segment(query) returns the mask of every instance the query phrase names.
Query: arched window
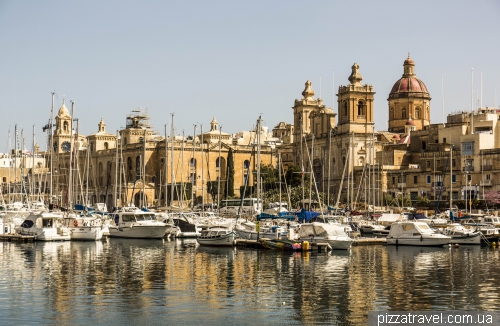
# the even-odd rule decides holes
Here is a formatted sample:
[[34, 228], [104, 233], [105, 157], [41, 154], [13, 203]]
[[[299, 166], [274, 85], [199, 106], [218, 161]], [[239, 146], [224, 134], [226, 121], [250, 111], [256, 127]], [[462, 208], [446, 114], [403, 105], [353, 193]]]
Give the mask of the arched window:
[[407, 119], [407, 109], [403, 107], [401, 110], [401, 115], [402, 119]]
[[343, 114], [345, 118], [348, 116], [348, 112], [347, 101], [344, 101], [343, 106], [343, 112], [344, 110]]
[[104, 144], [104, 148], [106, 151], [109, 147], [109, 146], [108, 142], [105, 142]]
[[190, 161], [190, 168], [195, 169], [196, 169], [196, 160], [195, 158], [191, 158]]
[[222, 178], [225, 178], [226, 166], [226, 161], [224, 157], [220, 157], [216, 159], [216, 171], [219, 171], [220, 168], [220, 174]]
[[136, 158], [136, 179], [140, 178], [141, 176], [141, 158], [142, 157], [138, 156]]
[[390, 109], [390, 119], [394, 119], [395, 117], [394, 113], [394, 109], [392, 106]]
[[66, 133], [68, 131], [69, 127], [69, 125], [67, 121], [64, 121], [63, 125], [63, 129]]
[[125, 145], [127, 145], [127, 137], [125, 137], [123, 143]]
[[420, 107], [416, 107], [415, 111], [415, 115], [414, 118], [416, 119], [420, 119], [421, 111]]
[[128, 179], [129, 183], [132, 179], [132, 174], [133, 168], [132, 161], [131, 157], [128, 157], [127, 160]]
[[102, 162], [99, 162], [98, 168], [99, 182], [99, 186], [103, 186], [104, 185], [103, 180], [103, 166]]
[[364, 160], [365, 162], [364, 157], [360, 157], [359, 160], [359, 164], [360, 166], [364, 166]]
[[358, 101], [358, 116], [366, 116], [366, 107], [363, 101], [359, 100], [361, 101]]
[[250, 166], [250, 162], [249, 160], [245, 160], [243, 165], [244, 169], [248, 169]]

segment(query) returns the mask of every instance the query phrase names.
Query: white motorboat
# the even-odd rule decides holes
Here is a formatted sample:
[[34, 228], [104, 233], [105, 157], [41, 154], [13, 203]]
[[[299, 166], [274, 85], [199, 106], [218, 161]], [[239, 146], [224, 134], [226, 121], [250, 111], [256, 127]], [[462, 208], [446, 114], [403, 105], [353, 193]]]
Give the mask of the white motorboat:
[[243, 239], [252, 240], [256, 240], [259, 238], [279, 238], [287, 235], [287, 230], [286, 226], [280, 225], [275, 225], [264, 223], [260, 226], [258, 231], [255, 223], [250, 221], [245, 221], [235, 225], [235, 231], [239, 238]]
[[397, 222], [391, 225], [391, 228], [389, 234], [386, 239], [388, 245], [403, 245], [426, 246], [442, 246], [450, 243], [452, 237], [437, 233], [433, 229], [432, 230], [426, 222], [414, 222], [408, 221], [406, 222]]
[[208, 246], [234, 246], [234, 244], [237, 234], [233, 231], [224, 227], [213, 227], [207, 230], [203, 230], [197, 238], [197, 242], [201, 245]]
[[333, 250], [339, 249], [344, 250], [350, 249], [352, 244], [354, 240], [346, 233], [344, 228], [339, 224], [335, 224], [316, 222], [311, 223], [304, 223], [297, 226], [296, 231], [298, 235], [301, 240], [306, 240], [310, 242], [317, 242], [324, 241], [328, 243]]
[[480, 245], [481, 241], [482, 233], [478, 231], [467, 228], [462, 225], [458, 223], [451, 223], [443, 230], [443, 234], [451, 237], [450, 243], [455, 244], [463, 244]]
[[71, 236], [71, 240], [101, 240], [103, 236], [103, 221], [98, 217], [92, 216], [88, 216], [80, 217], [82, 216], [72, 215], [64, 218], [64, 224], [68, 229]]
[[178, 238], [196, 238], [200, 233], [198, 225], [198, 216], [192, 213], [181, 213], [177, 214], [172, 214], [172, 220], [174, 227], [171, 227], [171, 232], [175, 232], [174, 236]]
[[167, 226], [165, 223], [157, 221], [155, 213], [150, 212], [145, 212], [137, 209], [135, 210], [130, 210], [114, 213], [114, 225], [109, 226], [109, 237], [132, 238], [151, 238], [160, 239], [164, 237]]
[[70, 233], [67, 227], [64, 225], [62, 216], [52, 212], [44, 212], [42, 213], [29, 215], [20, 226], [16, 228], [17, 234], [34, 236], [36, 240], [47, 241], [51, 241], [70, 240]]

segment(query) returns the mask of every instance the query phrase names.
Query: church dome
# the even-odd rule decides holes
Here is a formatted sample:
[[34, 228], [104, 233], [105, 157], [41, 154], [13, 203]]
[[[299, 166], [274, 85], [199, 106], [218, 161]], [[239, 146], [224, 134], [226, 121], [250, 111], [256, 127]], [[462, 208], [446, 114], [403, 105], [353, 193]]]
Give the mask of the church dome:
[[59, 110], [58, 115], [60, 117], [70, 117], [70, 115], [68, 110], [66, 106], [65, 105], [64, 101], [63, 99], [63, 103]]
[[415, 64], [412, 58], [409, 56], [404, 62], [404, 74], [393, 86], [389, 96], [391, 98], [403, 97], [416, 96], [423, 96], [428, 97], [429, 93], [424, 83], [419, 79], [418, 79], [414, 73], [414, 68]]
[[415, 122], [410, 118], [406, 123], [407, 126], [415, 126]]
[[392, 88], [392, 89], [390, 94], [401, 93], [417, 92], [424, 93], [428, 93], [427, 89], [424, 83], [419, 79], [415, 77], [403, 77], [397, 81]]

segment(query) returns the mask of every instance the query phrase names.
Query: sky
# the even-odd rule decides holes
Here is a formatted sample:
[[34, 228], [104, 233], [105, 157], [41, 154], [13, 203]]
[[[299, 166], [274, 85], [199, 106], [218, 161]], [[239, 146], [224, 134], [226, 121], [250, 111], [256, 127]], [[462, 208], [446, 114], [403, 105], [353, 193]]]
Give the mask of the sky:
[[310, 79], [317, 96], [323, 98], [325, 105], [338, 112], [334, 89], [347, 84], [352, 64], [358, 63], [364, 84], [373, 84], [375, 92], [375, 130], [387, 130], [388, 110], [387, 99], [393, 84], [403, 75], [403, 63], [409, 52], [415, 63], [415, 73], [425, 84], [431, 95], [431, 123], [441, 123], [445, 114], [473, 109], [480, 101], [485, 106], [500, 106], [500, 38], [499, 34], [500, 0], [422, 0], [418, 1], [388, 0], [237, 1], [199, 0], [186, 1], [72, 0], [0, 0], [0, 153], [9, 150], [8, 134], [23, 130], [26, 143], [30, 147], [34, 128], [37, 143], [45, 150], [47, 136], [41, 129], [49, 121], [52, 102], [51, 92], [55, 92], [55, 115], [64, 100], [71, 111], [70, 101], [75, 101], [75, 118], [79, 118], [79, 134], [96, 134], [100, 118], [104, 120], [110, 133], [125, 127], [126, 116], [139, 108], [148, 112], [152, 126], [163, 136], [166, 124], [169, 131], [173, 112], [175, 134], [193, 135], [195, 126], [207, 132], [214, 116], [225, 133], [232, 133], [253, 129], [260, 114], [270, 130], [281, 121], [292, 123], [294, 99], [300, 99], [306, 81]]

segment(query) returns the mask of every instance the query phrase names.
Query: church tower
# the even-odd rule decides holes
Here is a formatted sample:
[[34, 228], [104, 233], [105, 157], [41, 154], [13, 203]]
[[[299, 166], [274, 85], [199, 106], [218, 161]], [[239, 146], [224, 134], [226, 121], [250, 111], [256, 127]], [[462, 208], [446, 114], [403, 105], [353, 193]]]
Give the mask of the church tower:
[[315, 93], [312, 87], [312, 83], [308, 80], [305, 84], [305, 88], [302, 94], [302, 99], [298, 100], [296, 99], [293, 107], [294, 115], [294, 137], [293, 135], [294, 142], [300, 142], [303, 136], [308, 135], [311, 131], [311, 126], [310, 115], [318, 106], [323, 105], [321, 98], [316, 100], [314, 98]]
[[359, 72], [359, 65], [354, 63], [351, 74], [348, 79], [351, 83], [346, 86], [340, 86], [337, 94], [338, 108], [338, 133], [349, 133], [353, 132], [360, 133], [372, 133], [374, 130], [374, 111], [373, 107], [374, 95], [373, 86], [369, 84], [362, 85], [361, 82], [363, 78]]
[[394, 85], [388, 98], [389, 110], [389, 126], [388, 131], [398, 133], [402, 133], [406, 131], [406, 124], [409, 119], [412, 119], [416, 130], [421, 130], [426, 126], [430, 125], [430, 104], [431, 98], [424, 83], [416, 77], [414, 70], [415, 65], [409, 54], [408, 57], [404, 62], [404, 74]]
[[57, 153], [68, 152], [71, 150], [71, 146], [72, 124], [72, 118], [68, 110], [65, 105], [64, 98], [63, 103], [59, 110], [58, 114], [55, 118], [56, 122], [56, 128], [54, 133], [53, 140], [54, 151]]

